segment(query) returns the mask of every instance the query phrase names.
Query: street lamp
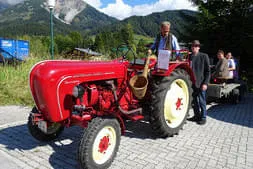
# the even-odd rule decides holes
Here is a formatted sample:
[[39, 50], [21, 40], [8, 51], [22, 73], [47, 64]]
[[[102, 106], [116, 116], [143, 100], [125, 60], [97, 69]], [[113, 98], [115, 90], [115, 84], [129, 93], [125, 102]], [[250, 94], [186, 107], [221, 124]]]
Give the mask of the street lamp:
[[53, 35], [54, 37], [53, 32], [53, 9], [55, 6], [55, 0], [48, 0], [48, 6], [50, 10], [50, 29], [51, 37], [50, 35], [51, 39], [51, 59], [54, 59], [54, 48]]

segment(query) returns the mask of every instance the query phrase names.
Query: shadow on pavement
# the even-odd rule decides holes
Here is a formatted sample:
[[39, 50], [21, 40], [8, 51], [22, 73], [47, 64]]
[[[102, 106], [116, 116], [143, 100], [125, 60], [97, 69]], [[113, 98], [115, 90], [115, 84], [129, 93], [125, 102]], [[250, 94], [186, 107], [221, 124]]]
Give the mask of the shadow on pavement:
[[[44, 162], [47, 167], [52, 167], [56, 169], [75, 169], [80, 168], [76, 159], [77, 155], [77, 151], [81, 133], [82, 133], [82, 129], [78, 127], [67, 128], [56, 140], [48, 142], [42, 142], [38, 141], [31, 136], [29, 132], [26, 124], [22, 125], [6, 128], [0, 130], [0, 145], [7, 149], [11, 152], [12, 150], [12, 156], [19, 158], [21, 156], [26, 156], [29, 158], [37, 157], [34, 160], [38, 159], [37, 163], [38, 162], [42, 164], [42, 166]], [[34, 159], [29, 159], [32, 161]]]
[[[25, 156], [32, 158], [33, 157], [37, 157], [34, 159], [41, 159], [37, 162], [44, 164], [48, 167], [52, 167], [55, 169], [79, 169], [80, 167], [77, 161], [77, 152], [82, 132], [83, 134], [83, 129], [77, 126], [68, 128], [65, 128], [62, 134], [58, 138], [53, 141], [47, 142], [41, 142], [33, 138], [29, 132], [26, 124], [5, 128], [0, 130], [0, 149], [3, 147], [8, 150], [13, 152], [12, 156], [16, 157]], [[126, 137], [144, 139], [148, 138], [155, 139], [155, 135], [153, 134], [149, 124], [144, 121], [133, 122], [131, 121], [126, 121], [126, 127], [127, 129], [125, 135]], [[34, 161], [31, 158], [30, 161]], [[44, 162], [38, 162], [42, 160]]]
[[136, 122], [131, 121], [127, 121], [126, 124], [126, 131], [125, 136], [128, 137], [132, 138], [147, 139], [156, 139], [157, 137], [153, 131], [148, 121], [144, 120], [140, 121], [136, 121]]
[[240, 103], [236, 104], [221, 104], [215, 105], [210, 108], [209, 108], [207, 112], [209, 117], [222, 121], [229, 123], [235, 124], [247, 127], [253, 128], [253, 115], [252, 111], [253, 107], [253, 96], [252, 94], [248, 94]]

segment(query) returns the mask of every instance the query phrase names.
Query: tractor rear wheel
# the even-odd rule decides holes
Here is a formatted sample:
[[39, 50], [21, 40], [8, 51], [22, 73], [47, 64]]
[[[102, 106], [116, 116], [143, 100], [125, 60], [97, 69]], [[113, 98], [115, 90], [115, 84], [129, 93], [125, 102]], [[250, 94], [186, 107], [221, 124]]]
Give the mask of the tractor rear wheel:
[[97, 117], [98, 118], [93, 119], [86, 129], [85, 129], [81, 139], [80, 142], [78, 152], [78, 161], [79, 161], [82, 168], [87, 169], [101, 169], [108, 168], [114, 159], [118, 150], [119, 146], [121, 133], [120, 132], [120, 127], [119, 122], [115, 119], [105, 119]]
[[192, 84], [190, 78], [188, 74], [185, 70], [181, 69], [176, 69], [171, 73], [169, 77], [155, 77], [152, 84], [152, 97], [151, 102], [150, 123], [152, 128], [158, 136], [162, 137], [173, 136], [174, 134], [178, 134], [179, 130], [183, 127], [187, 117], [191, 103], [192, 94], [192, 90], [191, 86]]
[[33, 123], [32, 118], [32, 113], [31, 113], [28, 118], [28, 122], [27, 124], [29, 131], [34, 138], [40, 141], [50, 141], [55, 139], [63, 132], [64, 128], [60, 123], [51, 123], [50, 126], [47, 127], [47, 131], [46, 133], [41, 130], [38, 126], [38, 125]]

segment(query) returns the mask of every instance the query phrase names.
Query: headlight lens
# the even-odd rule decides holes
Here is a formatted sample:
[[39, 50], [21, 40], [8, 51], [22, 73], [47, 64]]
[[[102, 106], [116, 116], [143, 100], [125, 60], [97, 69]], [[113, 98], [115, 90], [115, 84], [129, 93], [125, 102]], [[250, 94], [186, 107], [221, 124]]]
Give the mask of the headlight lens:
[[78, 85], [74, 87], [72, 93], [74, 97], [78, 98], [82, 98], [84, 93], [84, 88], [80, 85]]

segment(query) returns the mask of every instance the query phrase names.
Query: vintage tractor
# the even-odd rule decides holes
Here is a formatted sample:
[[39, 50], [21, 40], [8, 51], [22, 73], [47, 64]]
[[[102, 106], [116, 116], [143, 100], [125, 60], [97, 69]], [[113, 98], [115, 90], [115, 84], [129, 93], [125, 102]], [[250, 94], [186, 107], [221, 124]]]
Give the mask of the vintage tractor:
[[[55, 60], [43, 61], [37, 64], [31, 69], [29, 82], [32, 95], [36, 105], [32, 110], [28, 119], [28, 127], [30, 132], [33, 137], [41, 141], [49, 141], [58, 137], [65, 127], [70, 127], [75, 125], [79, 125], [85, 129], [81, 138], [78, 150], [78, 160], [82, 168], [90, 168], [103, 169], [109, 167], [113, 160], [119, 147], [121, 134], [125, 133], [125, 119], [136, 121], [140, 120], [147, 116], [154, 132], [160, 137], [165, 137], [177, 134], [184, 124], [191, 104], [191, 97], [192, 91], [191, 86], [194, 81], [193, 73], [189, 66], [189, 61], [186, 57], [181, 59], [181, 61], [170, 59], [170, 63], [167, 70], [157, 68], [157, 60], [153, 55], [143, 59], [137, 59], [134, 54], [130, 54], [131, 49], [128, 49], [120, 58], [110, 61], [84, 61], [62, 60]], [[188, 51], [177, 51], [177, 54], [188, 56]], [[130, 55], [135, 58], [130, 62], [125, 57]]]

